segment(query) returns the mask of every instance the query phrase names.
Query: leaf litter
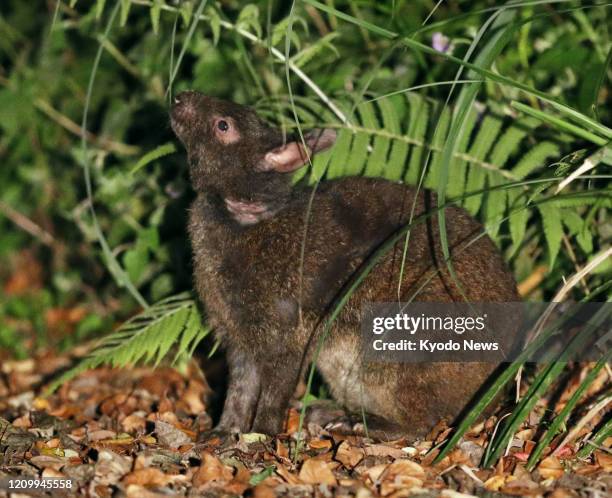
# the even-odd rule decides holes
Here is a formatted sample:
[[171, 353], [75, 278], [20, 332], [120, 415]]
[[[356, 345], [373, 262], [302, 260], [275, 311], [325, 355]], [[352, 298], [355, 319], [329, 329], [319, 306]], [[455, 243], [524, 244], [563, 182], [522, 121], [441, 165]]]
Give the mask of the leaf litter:
[[[451, 453], [438, 463], [433, 463], [440, 447], [452, 430], [441, 420], [423, 440], [376, 442], [361, 436], [336, 434], [308, 423], [297, 455], [299, 418], [298, 403], [288, 413], [286, 432], [272, 439], [252, 432], [224, 442], [215, 437], [203, 444], [196, 444], [197, 433], [213, 427], [208, 404], [212, 391], [202, 371], [192, 361], [183, 373], [169, 367], [122, 369], [102, 368], [85, 372], [45, 399], [44, 384], [68, 366], [71, 358], [50, 356], [2, 363], [0, 378], [0, 481], [8, 477], [65, 477], [74, 480], [78, 496], [107, 497], [217, 496], [292, 497], [312, 496], [449, 498], [516, 496], [558, 498], [600, 498], [611, 496], [612, 476], [611, 437], [588, 458], [575, 457], [581, 443], [606, 416], [604, 412], [584, 426], [575, 439], [559, 449], [563, 433], [554, 438], [534, 472], [526, 471], [526, 462], [539, 437], [538, 421], [563, 407], [577, 381], [568, 382], [566, 391], [553, 401], [543, 399], [517, 433], [505, 455], [490, 469], [478, 467], [484, 451], [499, 419], [494, 416], [475, 425]], [[601, 381], [593, 384], [593, 391], [609, 383], [604, 369]]]

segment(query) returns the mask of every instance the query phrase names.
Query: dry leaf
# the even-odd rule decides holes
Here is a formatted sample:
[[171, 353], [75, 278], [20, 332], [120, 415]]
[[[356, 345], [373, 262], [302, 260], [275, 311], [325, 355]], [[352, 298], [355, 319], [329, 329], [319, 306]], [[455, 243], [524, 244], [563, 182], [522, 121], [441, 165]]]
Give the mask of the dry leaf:
[[308, 442], [308, 446], [312, 449], [331, 449], [332, 445], [332, 441], [328, 439], [314, 439]]
[[538, 467], [539, 472], [541, 476], [545, 479], [552, 478], [557, 479], [563, 476], [564, 470], [558, 458], [554, 456], [549, 456], [542, 460]]
[[124, 485], [128, 485], [133, 484], [141, 486], [164, 486], [173, 481], [172, 477], [165, 474], [158, 468], [149, 467], [133, 471], [124, 477], [122, 481]]
[[388, 464], [380, 464], [369, 467], [365, 466], [360, 466], [358, 469], [359, 471], [364, 473], [370, 480], [371, 482], [375, 484], [377, 483], [388, 466]]
[[503, 493], [518, 496], [541, 495], [543, 494], [541, 489], [536, 483], [529, 479], [517, 479], [513, 480], [508, 480], [505, 486], [502, 487], [500, 491]]
[[348, 441], [343, 441], [339, 446], [335, 455], [335, 459], [341, 463], [346, 467], [350, 469], [354, 468], [364, 457], [364, 453], [363, 449], [357, 447], [351, 446]]
[[194, 486], [198, 487], [209, 482], [215, 481], [230, 482], [233, 478], [233, 473], [231, 469], [223, 464], [219, 459], [210, 453], [204, 452], [202, 455], [202, 462], [199, 468], [194, 475], [192, 481]]
[[299, 473], [300, 480], [308, 484], [319, 484], [321, 483], [333, 486], [337, 484], [337, 482], [332, 471], [329, 466], [328, 463], [316, 458], [311, 458], [303, 463], [302, 467]]
[[450, 489], [446, 489], [441, 492], [440, 496], [444, 498], [476, 498], [474, 495], [462, 493]]
[[291, 408], [288, 414], [286, 426], [286, 431], [288, 434], [292, 434], [298, 431], [299, 427], [300, 414], [296, 409]]
[[276, 473], [284, 480], [288, 483], [288, 484], [293, 485], [301, 484], [300, 478], [299, 478], [293, 474], [290, 473], [285, 467], [281, 465], [276, 468]]
[[123, 419], [121, 423], [122, 428], [127, 432], [140, 431], [144, 431], [146, 426], [146, 419], [140, 415], [132, 414]]
[[576, 498], [579, 496], [578, 495], [574, 490], [562, 488], [557, 488], [549, 494], [547, 498]]
[[284, 459], [288, 459], [289, 457], [289, 452], [288, 447], [279, 440], [277, 438], [276, 443], [276, 452], [277, 456]]
[[390, 464], [386, 469], [384, 478], [395, 478], [395, 476], [412, 477], [419, 479], [425, 479], [425, 472], [422, 466], [419, 464], [410, 460], [405, 459], [403, 460], [398, 460]]
[[595, 453], [595, 457], [597, 462], [605, 472], [612, 472], [612, 455], [608, 453], [601, 451], [597, 450]]
[[365, 456], [377, 456], [399, 458], [405, 458], [406, 454], [402, 449], [396, 448], [383, 444], [376, 444], [372, 445], [369, 445], [364, 448]]
[[276, 498], [277, 494], [275, 492], [273, 487], [266, 485], [262, 483], [254, 487], [252, 494], [253, 498]]
[[[165, 493], [155, 493], [140, 485], [133, 484], [126, 487], [126, 494], [127, 498], [163, 498], [167, 496]], [[106, 496], [108, 495], [98, 494], [101, 496]]]
[[504, 485], [506, 480], [506, 476], [495, 475], [490, 478], [484, 482], [484, 487], [491, 491], [499, 491]]

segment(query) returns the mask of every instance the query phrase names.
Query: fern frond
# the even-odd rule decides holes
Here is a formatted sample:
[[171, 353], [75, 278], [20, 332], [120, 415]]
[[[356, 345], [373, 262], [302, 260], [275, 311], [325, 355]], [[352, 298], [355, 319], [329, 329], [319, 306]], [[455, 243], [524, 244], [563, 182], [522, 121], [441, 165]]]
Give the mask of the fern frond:
[[431, 158], [431, 162], [425, 183], [426, 187], [434, 189], [437, 187], [437, 180], [440, 175], [441, 155], [442, 157], [441, 151], [448, 133], [451, 121], [451, 110], [445, 106], [442, 110], [441, 115], [439, 116], [437, 124], [434, 129], [432, 140], [431, 139], [433, 153]]
[[561, 242], [563, 234], [562, 222], [559, 209], [550, 203], [544, 203], [537, 206], [540, 213], [545, 236], [547, 243], [549, 255], [549, 267], [553, 269], [556, 258], [561, 246]]
[[[436, 101], [411, 92], [375, 99], [359, 103], [351, 116], [352, 126], [340, 124], [327, 107], [315, 100], [297, 96], [295, 111], [303, 128], [329, 127], [338, 129], [338, 139], [331, 155], [324, 154], [315, 158], [309, 181], [352, 175], [361, 175], [417, 184], [423, 167], [428, 167], [424, 187], [436, 189], [440, 180], [440, 157], [448, 135], [452, 109]], [[544, 171], [548, 163], [560, 156], [561, 146], [555, 141], [531, 142], [532, 131], [541, 124], [531, 116], [509, 121], [497, 105], [492, 104], [483, 111], [474, 105], [469, 111], [449, 169], [447, 192], [450, 198], [460, 202], [473, 215], [481, 214], [490, 235], [495, 241], [503, 225], [500, 221], [506, 218], [512, 242], [511, 255], [522, 244], [532, 211], [525, 206], [547, 186], [531, 186], [519, 183], [510, 188], [503, 188], [504, 184], [520, 182], [530, 176]], [[548, 199], [535, 210], [540, 216], [547, 246], [549, 263], [553, 263], [559, 251], [562, 231], [560, 209], [580, 206], [596, 200], [603, 207], [601, 195], [583, 194]], [[592, 244], [588, 229], [571, 232], [584, 250]], [[341, 108], [348, 109], [352, 103], [344, 99], [335, 103]]]
[[[498, 135], [502, 124], [501, 120], [497, 116], [487, 115], [484, 118], [468, 154], [473, 157], [483, 160], [486, 158]], [[480, 168], [470, 168], [467, 179], [466, 192], [474, 192], [482, 189], [485, 185], [486, 175], [484, 170]], [[475, 215], [479, 210], [481, 206], [483, 197], [479, 195], [471, 196], [465, 201], [464, 206], [471, 214]]]
[[421, 166], [423, 148], [416, 145], [419, 143], [424, 143], [429, 121], [430, 109], [429, 104], [426, 99], [415, 93], [410, 93], [406, 95], [410, 106], [409, 114], [410, 118], [409, 126], [407, 132], [407, 137], [413, 140], [413, 144], [411, 145], [410, 156], [405, 176], [405, 181], [410, 184], [417, 184]]
[[136, 364], [140, 362], [152, 363], [156, 366], [168, 355], [174, 346], [176, 347], [173, 364], [184, 354], [191, 355], [198, 343], [210, 333], [210, 329], [202, 325], [196, 305], [189, 293], [182, 293], [162, 300], [124, 323], [118, 330], [101, 340], [98, 346], [85, 358], [81, 362], [58, 378], [49, 387], [47, 392], [52, 392], [60, 386], [82, 372], [103, 365], [115, 367], [123, 367]]

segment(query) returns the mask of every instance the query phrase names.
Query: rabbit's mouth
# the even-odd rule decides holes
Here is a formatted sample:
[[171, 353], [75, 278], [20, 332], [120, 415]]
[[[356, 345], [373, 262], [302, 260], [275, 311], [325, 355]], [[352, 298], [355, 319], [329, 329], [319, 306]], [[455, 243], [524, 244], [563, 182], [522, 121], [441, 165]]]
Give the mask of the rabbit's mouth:
[[226, 198], [224, 199], [226, 208], [231, 217], [241, 225], [252, 225], [264, 220], [270, 218], [275, 214], [276, 210], [269, 205], [261, 202], [256, 202]]

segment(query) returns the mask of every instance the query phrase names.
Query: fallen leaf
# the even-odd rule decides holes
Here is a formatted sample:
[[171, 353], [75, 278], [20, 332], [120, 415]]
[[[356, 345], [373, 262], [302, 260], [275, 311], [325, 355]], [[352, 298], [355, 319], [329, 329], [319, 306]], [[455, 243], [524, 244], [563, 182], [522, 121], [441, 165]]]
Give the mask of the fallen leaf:
[[[167, 497], [167, 493], [157, 493], [147, 489], [146, 487], [134, 484], [132, 484], [127, 486], [126, 490], [126, 494], [127, 498], [163, 498]], [[98, 493], [99, 496], [105, 496], [104, 494]]]
[[313, 439], [308, 442], [308, 446], [312, 449], [331, 449], [332, 445], [332, 441], [328, 439]]
[[577, 498], [578, 494], [574, 491], [569, 489], [561, 488], [556, 488], [556, 489], [552, 491], [548, 496], [547, 494], [547, 498]]
[[277, 456], [284, 459], [288, 459], [289, 457], [289, 452], [288, 447], [284, 444], [278, 439], [276, 441], [276, 452]]
[[244, 442], [248, 444], [250, 443], [265, 442], [268, 438], [268, 436], [264, 434], [258, 433], [252, 432], [254, 433], [245, 433], [240, 435], [240, 439]]
[[536, 483], [531, 480], [525, 479], [517, 479], [513, 480], [510, 480], [499, 490], [503, 493], [515, 496], [519, 496], [542, 495], [543, 493], [542, 489]]
[[344, 465], [346, 468], [351, 469], [353, 468], [363, 460], [365, 454], [363, 449], [351, 445], [347, 441], [343, 441], [339, 446], [336, 452], [335, 459]]
[[155, 422], [155, 431], [158, 441], [163, 445], [175, 449], [184, 444], [190, 444], [194, 441], [184, 432], [177, 428], [173, 425], [163, 421], [159, 420]]
[[198, 487], [209, 482], [218, 481], [229, 482], [233, 477], [233, 473], [230, 467], [225, 466], [217, 457], [208, 452], [205, 452], [201, 454], [202, 462], [199, 468], [194, 475], [192, 481], [194, 486]]
[[552, 478], [557, 479], [563, 476], [564, 472], [564, 469], [560, 462], [558, 458], [554, 456], [549, 456], [542, 460], [538, 466], [538, 470], [541, 476], [545, 479]]
[[369, 445], [364, 448], [364, 452], [366, 456], [377, 456], [399, 458], [406, 458], [406, 453], [401, 449], [382, 444], [375, 444], [373, 445]]
[[291, 407], [288, 414], [286, 426], [286, 431], [289, 435], [297, 432], [299, 428], [300, 414], [298, 411]]
[[467, 494], [448, 489], [445, 489], [441, 491], [440, 496], [444, 498], [476, 498], [475, 495]]
[[612, 455], [608, 453], [598, 450], [594, 452], [596, 461], [601, 467], [604, 471], [608, 472], [612, 472]]
[[484, 482], [484, 486], [487, 490], [494, 491], [499, 491], [504, 485], [506, 480], [506, 476], [495, 475], [488, 479]]
[[291, 485], [297, 485], [302, 483], [299, 477], [291, 473], [283, 466], [277, 466], [276, 472], [284, 481]]
[[173, 481], [172, 477], [166, 475], [158, 468], [149, 467], [133, 471], [125, 476], [122, 480], [123, 484], [126, 485], [135, 484], [141, 486], [164, 486]]
[[259, 484], [253, 488], [252, 494], [253, 498], [276, 498], [277, 495], [273, 487], [263, 484]]
[[326, 484], [332, 486], [336, 486], [337, 482], [335, 477], [327, 462], [314, 458], [312, 458], [305, 461], [302, 465], [299, 475], [300, 480], [308, 484]]
[[135, 414], [131, 414], [123, 419], [121, 423], [122, 428], [127, 432], [140, 431], [144, 431], [146, 427], [146, 419], [139, 415]]

